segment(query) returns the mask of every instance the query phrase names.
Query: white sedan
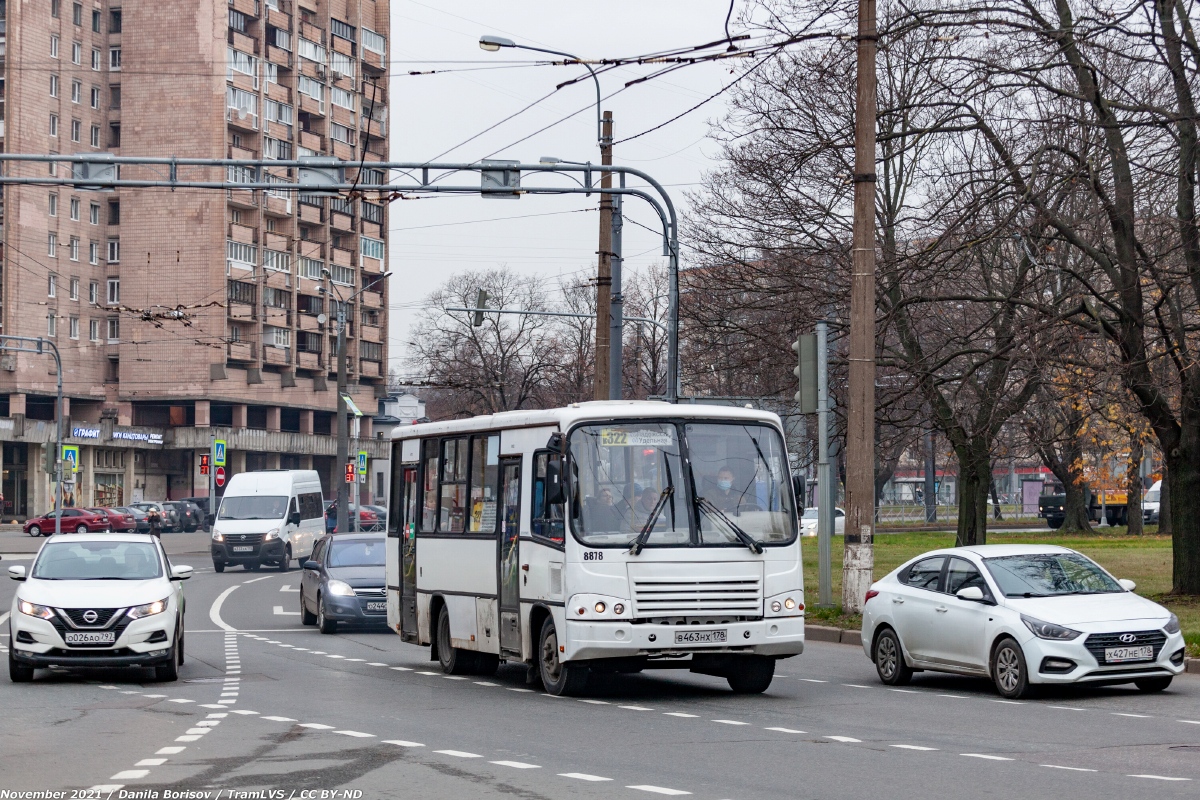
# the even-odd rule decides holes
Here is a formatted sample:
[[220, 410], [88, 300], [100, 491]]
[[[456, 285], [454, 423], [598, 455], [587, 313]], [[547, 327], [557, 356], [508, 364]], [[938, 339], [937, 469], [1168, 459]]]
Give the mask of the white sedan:
[[[818, 509], [814, 507], [805, 509], [801, 518], [801, 534], [804, 536], [817, 536]], [[844, 535], [845, 529], [845, 513], [843, 509], [834, 507], [834, 528], [833, 535], [838, 536]]]
[[865, 597], [862, 628], [862, 643], [885, 685], [904, 685], [916, 671], [929, 670], [991, 677], [1000, 695], [1012, 699], [1028, 695], [1033, 684], [1134, 683], [1142, 691], [1162, 691], [1184, 669], [1185, 649], [1178, 618], [1163, 607], [1133, 593], [1133, 581], [1118, 580], [1086, 556], [1063, 547], [1028, 545], [988, 545], [937, 550], [915, 558], [873, 584]]
[[156, 536], [132, 534], [70, 534], [53, 536], [44, 543], [27, 575], [25, 566], [9, 566], [10, 578], [23, 583], [15, 594], [9, 617], [9, 672], [12, 682], [29, 682], [37, 669], [54, 665], [66, 667], [153, 667], [156, 681], [175, 681], [184, 658], [184, 600], [181, 581], [191, 576], [191, 566], [172, 566]]

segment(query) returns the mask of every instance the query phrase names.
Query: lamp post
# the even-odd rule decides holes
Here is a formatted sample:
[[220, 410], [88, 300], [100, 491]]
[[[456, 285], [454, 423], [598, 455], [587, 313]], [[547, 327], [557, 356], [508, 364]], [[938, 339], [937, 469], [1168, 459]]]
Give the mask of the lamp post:
[[[347, 304], [367, 289], [366, 284], [344, 300], [332, 280], [331, 272], [324, 268], [320, 271], [328, 284], [324, 294], [336, 296], [338, 304], [336, 323], [337, 392], [336, 421], [337, 428], [336, 459], [338, 471], [344, 469], [348, 461], [349, 433], [346, 397], [347, 383], [346, 356], [345, 358]], [[345, 480], [341, 478], [338, 482], [336, 510], [337, 518], [337, 531], [348, 532], [348, 502], [349, 492]], [[389, 271], [381, 274], [377, 280], [386, 280], [393, 273]]]

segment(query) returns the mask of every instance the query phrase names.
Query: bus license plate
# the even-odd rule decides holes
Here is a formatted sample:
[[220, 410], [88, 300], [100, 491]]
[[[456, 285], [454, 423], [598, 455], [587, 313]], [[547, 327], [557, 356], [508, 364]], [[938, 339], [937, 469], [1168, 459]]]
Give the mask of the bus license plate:
[[700, 644], [723, 643], [727, 642], [727, 630], [716, 630], [677, 631], [675, 634], [675, 644]]
[[366, 611], [374, 611], [381, 612], [386, 611], [386, 601], [368, 601], [366, 604]]
[[240, 546], [236, 545], [231, 548], [233, 552], [253, 552], [254, 546], [249, 545]]
[[1153, 646], [1140, 646], [1138, 647], [1127, 647], [1105, 648], [1105, 663], [1119, 663], [1132, 661], [1153, 660]]
[[64, 636], [65, 641], [68, 645], [89, 644], [111, 644], [115, 643], [115, 632], [111, 631], [105, 631], [101, 632], [66, 632]]

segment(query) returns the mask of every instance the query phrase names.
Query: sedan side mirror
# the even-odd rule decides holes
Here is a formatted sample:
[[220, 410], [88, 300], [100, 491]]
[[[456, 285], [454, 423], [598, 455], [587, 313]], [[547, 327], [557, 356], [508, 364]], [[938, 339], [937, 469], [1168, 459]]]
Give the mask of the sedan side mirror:
[[1126, 590], [1131, 592], [1135, 590], [1137, 585], [1134, 581], [1126, 579], [1121, 579], [1117, 581], [1121, 587]]
[[978, 586], [969, 586], [961, 589], [956, 593], [956, 597], [965, 601], [980, 602], [986, 598], [983, 592]]
[[8, 570], [10, 578], [17, 581], [26, 581], [26, 568], [23, 566], [15, 565], [9, 567]]
[[179, 581], [186, 580], [192, 576], [194, 567], [187, 565], [178, 565], [171, 568], [171, 580], [177, 580]]
[[302, 568], [305, 570], [320, 570], [320, 564], [313, 560], [308, 560], [303, 563]]

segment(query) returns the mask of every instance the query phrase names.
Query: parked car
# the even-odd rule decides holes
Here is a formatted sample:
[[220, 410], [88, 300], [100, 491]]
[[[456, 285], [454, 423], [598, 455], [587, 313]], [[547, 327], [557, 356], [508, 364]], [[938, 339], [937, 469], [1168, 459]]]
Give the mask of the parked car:
[[[801, 535], [806, 536], [817, 536], [818, 509], [814, 508], [806, 508], [803, 512], [801, 519]], [[834, 508], [834, 529], [833, 534], [836, 536], [842, 536], [845, 532], [845, 511], [841, 508]]]
[[[85, 533], [90, 532], [104, 532], [110, 530], [110, 524], [107, 515], [98, 514], [86, 509], [72, 508], [66, 508], [61, 511], [61, 523], [60, 528], [61, 532]], [[52, 536], [55, 532], [55, 518], [60, 515], [59, 511], [53, 511], [44, 515], [27, 520], [23, 527], [24, 532], [31, 536]]]
[[202, 527], [205, 532], [210, 532], [215, 518], [215, 509], [211, 508], [208, 497], [193, 497], [191, 498], [185, 498], [184, 502], [194, 503], [200, 511], [202, 522]]
[[133, 515], [124, 510], [113, 508], [89, 508], [85, 510], [96, 514], [106, 516], [109, 522], [109, 527], [111, 531], [118, 532], [135, 532], [136, 526], [136, 521]]
[[133, 504], [133, 505], [149, 514], [152, 509], [157, 510], [161, 518], [162, 532], [165, 533], [181, 531], [178, 511], [160, 502], [143, 502]]
[[376, 526], [374, 530], [380, 531], [385, 530], [386, 526], [388, 512], [386, 507], [372, 504], [373, 505], [362, 505], [363, 509], [371, 511], [376, 514], [377, 520]]
[[1144, 524], [1159, 524], [1160, 520], [1160, 513], [1162, 482], [1160, 480], [1155, 482], [1145, 494], [1143, 498], [1143, 518]]
[[[386, 517], [386, 509], [384, 509], [384, 516], [381, 516], [369, 506], [357, 507], [359, 518], [359, 532], [369, 532], [382, 531]], [[337, 506], [336, 501], [327, 501], [325, 508], [325, 521], [326, 533], [337, 533]], [[353, 519], [356, 508], [352, 504], [348, 509], [349, 534], [354, 532]]]
[[1134, 582], [1117, 579], [1085, 555], [1063, 547], [1034, 545], [988, 545], [932, 551], [913, 559], [873, 584], [865, 595], [861, 641], [883, 684], [906, 685], [916, 670], [932, 670], [990, 677], [1001, 696], [1012, 700], [1027, 695], [1035, 684], [1134, 684], [1144, 692], [1163, 691], [1185, 667], [1185, 647], [1178, 618], [1164, 607], [1133, 593]]
[[151, 528], [147, 512], [139, 508], [129, 506], [125, 507], [117, 507], [115, 510], [129, 514], [133, 516], [135, 523], [135, 532], [140, 533], [149, 533]]
[[302, 625], [317, 625], [322, 633], [335, 633], [339, 622], [387, 625], [385, 583], [385, 557], [386, 535], [382, 533], [326, 535], [318, 541], [310, 558], [304, 562], [300, 590], [300, 608]]
[[180, 530], [187, 532], [193, 532], [199, 529], [201, 525], [203, 513], [200, 507], [188, 501], [168, 501], [163, 505], [176, 512], [179, 522]]
[[22, 582], [16, 591], [9, 619], [9, 675], [12, 682], [30, 682], [37, 668], [56, 666], [119, 667], [153, 667], [156, 681], [175, 681], [184, 658], [184, 599], [181, 581], [191, 576], [191, 566], [172, 566], [156, 537], [132, 534], [54, 536], [42, 546], [28, 574], [25, 566], [9, 566], [10, 578]]

